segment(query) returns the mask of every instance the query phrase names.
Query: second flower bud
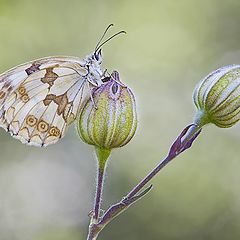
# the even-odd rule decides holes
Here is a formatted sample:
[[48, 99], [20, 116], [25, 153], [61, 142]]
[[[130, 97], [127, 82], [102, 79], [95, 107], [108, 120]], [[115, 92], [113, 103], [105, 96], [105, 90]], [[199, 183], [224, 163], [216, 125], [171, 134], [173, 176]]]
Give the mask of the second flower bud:
[[212, 123], [219, 127], [223, 128], [227, 128], [232, 126], [237, 123], [240, 119], [240, 65], [231, 65], [219, 69], [211, 73], [199, 83], [194, 92], [193, 99], [197, 109], [196, 123], [200, 125], [204, 125], [208, 123]]

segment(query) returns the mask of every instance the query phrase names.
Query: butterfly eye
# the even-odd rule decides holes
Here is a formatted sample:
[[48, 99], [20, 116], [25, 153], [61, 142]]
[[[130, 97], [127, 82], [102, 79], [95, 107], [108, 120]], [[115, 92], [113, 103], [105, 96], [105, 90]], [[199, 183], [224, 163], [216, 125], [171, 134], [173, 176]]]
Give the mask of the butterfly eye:
[[94, 53], [94, 57], [96, 61], [100, 61], [102, 58], [101, 48], [100, 50]]
[[98, 62], [99, 58], [99, 54], [98, 53], [94, 53], [94, 57]]

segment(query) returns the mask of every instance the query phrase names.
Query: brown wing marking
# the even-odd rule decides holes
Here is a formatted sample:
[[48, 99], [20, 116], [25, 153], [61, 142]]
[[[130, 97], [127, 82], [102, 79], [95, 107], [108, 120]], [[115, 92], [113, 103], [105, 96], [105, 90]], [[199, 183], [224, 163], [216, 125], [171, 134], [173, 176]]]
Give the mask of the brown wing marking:
[[31, 66], [24, 71], [26, 72], [28, 76], [31, 75], [31, 74], [36, 72], [40, 70], [41, 63], [40, 63], [36, 61], [37, 62], [33, 62]]
[[[52, 68], [46, 68], [46, 72], [45, 76], [40, 80], [44, 83], [50, 84], [49, 85], [49, 87], [50, 89], [53, 85], [55, 80], [59, 77], [58, 74], [57, 74], [53, 71], [54, 67], [50, 67]], [[54, 66], [56, 67], [60, 66], [58, 65]]]

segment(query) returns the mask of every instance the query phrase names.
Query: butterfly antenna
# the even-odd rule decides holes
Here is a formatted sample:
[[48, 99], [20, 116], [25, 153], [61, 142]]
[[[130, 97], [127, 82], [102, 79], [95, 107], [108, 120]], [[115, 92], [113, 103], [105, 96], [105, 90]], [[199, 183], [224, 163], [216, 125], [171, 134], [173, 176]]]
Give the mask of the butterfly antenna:
[[119, 32], [113, 35], [100, 44], [99, 43], [95, 50], [96, 53], [105, 43], [106, 43], [115, 37], [121, 34], [126, 34], [126, 32], [124, 31], [119, 31]]
[[95, 53], [97, 51], [98, 47], [105, 36], [109, 29], [113, 26], [115, 25], [113, 24], [109, 24], [102, 35], [95, 48]]

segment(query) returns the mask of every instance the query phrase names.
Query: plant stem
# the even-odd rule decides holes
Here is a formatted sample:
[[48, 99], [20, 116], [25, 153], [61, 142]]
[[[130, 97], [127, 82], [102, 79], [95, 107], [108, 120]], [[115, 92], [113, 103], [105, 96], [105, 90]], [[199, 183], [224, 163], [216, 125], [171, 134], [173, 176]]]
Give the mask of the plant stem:
[[101, 204], [102, 196], [102, 192], [104, 180], [105, 170], [106, 162], [111, 152], [110, 150], [97, 147], [95, 147], [98, 163], [98, 168], [97, 179], [96, 190], [94, 206], [94, 212], [93, 219], [97, 221], [98, 221]]
[[91, 223], [89, 229], [89, 236], [93, 238], [88, 238], [88, 240], [95, 240], [102, 229], [117, 216], [124, 211], [131, 205], [140, 199], [148, 193], [151, 188], [151, 186], [144, 190], [143, 189], [150, 180], [165, 166], [172, 160], [178, 156], [182, 152], [191, 147], [192, 143], [199, 134], [201, 130], [200, 126], [193, 124], [185, 128], [178, 137], [172, 145], [168, 154], [154, 169], [135, 186], [123, 199], [109, 208], [100, 219], [98, 222]]
[[[140, 181], [138, 185], [137, 185], [130, 191], [126, 197], [127, 199], [131, 198], [137, 194], [155, 175], [165, 166], [172, 160], [176, 157], [182, 152], [180, 151], [175, 154], [168, 154], [150, 173], [144, 178]], [[183, 148], [193, 136], [199, 131], [199, 127], [197, 125], [193, 125], [191, 126], [190, 126], [186, 134], [186, 135], [183, 136], [182, 144]]]
[[153, 177], [166, 165], [175, 157], [170, 157], [168, 156], [160, 162], [145, 178], [140, 181], [138, 185], [137, 185], [128, 193], [126, 197], [127, 199], [131, 198], [137, 194]]
[[98, 148], [100, 147], [95, 147], [95, 151], [97, 156], [98, 163], [97, 180], [95, 198], [93, 210], [93, 213], [89, 227], [89, 229], [88, 240], [93, 240], [97, 238], [98, 232], [98, 227], [96, 224], [99, 220], [99, 214], [101, 209], [101, 205], [103, 188], [104, 179], [106, 164], [107, 160], [110, 155], [111, 151], [106, 149]]
[[97, 180], [96, 193], [95, 197], [94, 212], [94, 219], [98, 220], [99, 216], [99, 213], [101, 204], [102, 192], [104, 177], [105, 168], [103, 169], [100, 167], [98, 167], [98, 175]]
[[96, 240], [100, 231], [102, 230], [98, 228], [97, 224], [91, 223], [90, 222], [88, 236], [87, 235], [87, 240]]

